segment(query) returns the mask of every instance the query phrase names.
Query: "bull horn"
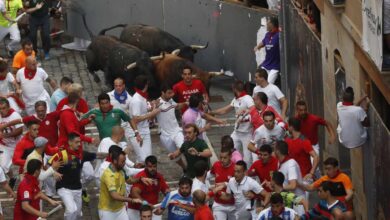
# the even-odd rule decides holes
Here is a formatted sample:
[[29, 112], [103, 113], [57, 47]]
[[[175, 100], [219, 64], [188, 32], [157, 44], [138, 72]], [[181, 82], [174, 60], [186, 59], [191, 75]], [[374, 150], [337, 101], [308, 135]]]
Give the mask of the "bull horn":
[[177, 56], [180, 52], [180, 49], [177, 49], [173, 51], [170, 53]]
[[153, 61], [163, 59], [165, 55], [165, 53], [161, 53], [160, 55], [151, 57], [149, 58]]
[[130, 64], [125, 68], [128, 70], [135, 68], [137, 64], [138, 63], [134, 62]]
[[204, 45], [191, 45], [189, 46], [193, 49], [204, 49], [208, 47], [208, 41], [207, 44], [203, 46]]

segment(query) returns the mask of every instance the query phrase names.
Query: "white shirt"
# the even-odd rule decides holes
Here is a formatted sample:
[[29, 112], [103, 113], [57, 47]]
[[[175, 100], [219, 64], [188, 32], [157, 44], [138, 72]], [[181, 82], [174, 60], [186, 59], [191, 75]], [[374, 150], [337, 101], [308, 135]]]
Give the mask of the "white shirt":
[[120, 109], [125, 112], [128, 113], [129, 109], [129, 107], [132, 97], [127, 91], [125, 91], [127, 94], [127, 98], [125, 102], [124, 103], [120, 103], [116, 98], [115, 100], [115, 96], [114, 94], [115, 90], [113, 90], [107, 93], [109, 95], [110, 99], [110, 102], [112, 106], [113, 104], [113, 108], [117, 108]]
[[[298, 183], [302, 183], [302, 177], [298, 163], [293, 159], [289, 159], [280, 165], [279, 170], [279, 172], [283, 173], [285, 177], [285, 181], [283, 184], [283, 185], [287, 185], [289, 180], [297, 180]], [[297, 187], [293, 192], [298, 196], [305, 196], [305, 193], [302, 189], [297, 186]]]
[[256, 129], [254, 133], [253, 140], [251, 140], [251, 143], [255, 144], [259, 147], [265, 144], [267, 144], [271, 145], [277, 141], [279, 140], [283, 140], [285, 135], [285, 132], [283, 128], [276, 124], [272, 130], [270, 130], [263, 125]]
[[48, 95], [49, 99], [50, 99], [50, 97], [44, 87], [44, 83], [47, 78], [48, 78], [48, 74], [41, 68], [37, 68], [35, 76], [30, 80], [25, 78], [25, 74], [24, 73], [25, 67], [18, 70], [16, 76], [16, 80], [21, 86], [23, 99], [27, 106], [28, 105], [34, 105], [37, 100], [41, 100], [40, 97]]
[[[1, 139], [1, 143], [0, 144], [4, 144], [8, 147], [16, 148], [15, 147], [17, 143], [18, 143], [22, 136], [22, 133], [20, 136], [14, 137], [5, 138]], [[0, 122], [0, 124], [4, 124], [17, 119], [22, 119], [20, 115], [20, 114], [15, 111], [10, 116], [6, 117], [1, 117]], [[19, 124], [5, 128], [2, 132], [5, 133], [9, 133], [13, 131], [18, 128], [23, 127], [23, 124]]]
[[15, 80], [15, 79], [11, 73], [7, 73], [6, 78], [4, 80], [0, 80], [0, 94], [4, 96], [10, 93], [10, 84], [12, 84]]
[[[133, 117], [144, 115], [148, 113], [148, 107], [147, 100], [139, 94], [137, 93], [136, 92], [131, 100], [129, 107], [129, 111], [132, 118]], [[138, 130], [140, 134], [150, 134], [149, 123], [148, 119], [143, 121], [139, 122], [137, 125]]]
[[273, 84], [269, 83], [266, 87], [262, 88], [262, 87], [258, 85], [254, 88], [253, 93], [253, 97], [259, 92], [263, 92], [267, 95], [268, 99], [268, 105], [272, 106], [280, 115], [281, 113], [281, 106], [279, 100], [280, 99], [286, 96], [284, 96], [284, 95], [278, 87]]
[[251, 201], [247, 199], [243, 194], [249, 191], [253, 191], [256, 195], [257, 194], [261, 193], [263, 190], [262, 186], [256, 181], [250, 177], [245, 176], [241, 182], [237, 184], [235, 177], [230, 178], [228, 183], [226, 192], [229, 194], [233, 194], [235, 201], [235, 205], [238, 210], [246, 209], [250, 209], [251, 207]]
[[[235, 111], [236, 114], [242, 111], [243, 110], [247, 110], [254, 105], [254, 103], [253, 98], [249, 95], [245, 95], [245, 96], [238, 98], [234, 98], [231, 103], [230, 105], [233, 107], [234, 107]], [[240, 122], [238, 128], [237, 127], [237, 121], [235, 125], [235, 130], [239, 131], [240, 132], [250, 133], [252, 130], [252, 126], [249, 120], [249, 116], [243, 117], [243, 122]]]
[[366, 112], [359, 106], [345, 106], [340, 101], [337, 105], [337, 110], [339, 121], [337, 129], [338, 134], [340, 143], [342, 143], [345, 147], [350, 148], [354, 148], [362, 145], [366, 142], [367, 138], [367, 132], [365, 127], [361, 123], [367, 116]]
[[[107, 138], [103, 138], [100, 143], [97, 150], [98, 153], [109, 153], [109, 149], [112, 145], [116, 145], [120, 147], [124, 150], [127, 146], [127, 143], [125, 142], [121, 142], [117, 143], [112, 140], [111, 137], [105, 137]], [[103, 171], [108, 167], [109, 163], [109, 161], [107, 166], [107, 164], [104, 163], [108, 161], [105, 161], [104, 159], [96, 159], [97, 163], [96, 161], [95, 177], [101, 177]], [[134, 166], [134, 162], [132, 162], [126, 155], [126, 166], [128, 167], [132, 167]]]
[[191, 195], [194, 191], [199, 190], [200, 190], [206, 193], [207, 194], [209, 192], [210, 184], [208, 180], [207, 179], [206, 177], [205, 183], [204, 183], [195, 177], [193, 180], [191, 191]]
[[173, 136], [180, 132], [182, 132], [182, 128], [178, 125], [177, 119], [175, 115], [175, 109], [177, 105], [177, 103], [172, 99], [168, 100], [170, 101], [164, 101], [161, 97], [159, 100], [160, 104], [159, 108], [161, 111], [156, 117], [158, 122], [161, 134], [169, 136]]

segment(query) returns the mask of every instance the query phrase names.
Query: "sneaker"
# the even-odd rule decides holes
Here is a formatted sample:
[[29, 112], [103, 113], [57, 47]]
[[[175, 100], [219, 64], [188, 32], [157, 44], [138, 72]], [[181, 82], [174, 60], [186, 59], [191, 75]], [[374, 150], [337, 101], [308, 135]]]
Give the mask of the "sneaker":
[[50, 58], [50, 57], [49, 53], [45, 53], [44, 58], [44, 60], [49, 60]]
[[82, 199], [85, 203], [89, 203], [90, 199], [89, 195], [88, 195], [86, 190], [82, 190]]
[[14, 177], [9, 180], [9, 186], [12, 188], [10, 189], [14, 189], [16, 182], [17, 179]]

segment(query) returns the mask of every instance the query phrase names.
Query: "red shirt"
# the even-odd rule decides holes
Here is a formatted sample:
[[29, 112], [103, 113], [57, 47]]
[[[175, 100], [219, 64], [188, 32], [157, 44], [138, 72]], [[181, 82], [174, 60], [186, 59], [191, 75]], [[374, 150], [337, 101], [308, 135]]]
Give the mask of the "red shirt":
[[[215, 177], [215, 183], [228, 182], [230, 178], [234, 176], [234, 168], [235, 164], [233, 163], [231, 163], [228, 167], [224, 167], [221, 162], [222, 161], [218, 161], [214, 163], [210, 171], [210, 173], [214, 175]], [[234, 203], [234, 198], [228, 201], [220, 199], [220, 195], [217, 193], [214, 198], [216, 202], [222, 204], [226, 204], [233, 205]], [[223, 190], [224, 191], [227, 189]]]
[[25, 174], [25, 175], [19, 186], [18, 185], [17, 196], [16, 201], [14, 209], [14, 219], [17, 220], [35, 220], [39, 217], [29, 214], [22, 209], [22, 202], [24, 201], [28, 201], [30, 205], [31, 206], [35, 209], [39, 211], [40, 209], [40, 199], [35, 199], [36, 195], [40, 192], [39, 183], [37, 178], [31, 175], [27, 174]]
[[23, 173], [23, 170], [26, 159], [29, 153], [31, 153], [35, 147], [34, 146], [34, 140], [30, 138], [30, 137], [29, 133], [26, 133], [22, 138], [16, 145], [14, 153], [12, 160], [12, 163], [19, 166], [19, 172], [20, 174]]
[[[85, 99], [81, 98], [80, 98], [78, 103], [76, 107], [77, 112], [82, 113], [84, 114], [88, 112], [89, 108], [88, 109], [88, 105]], [[56, 111], [61, 111], [63, 109], [64, 105], [68, 105], [69, 103], [68, 97], [65, 97], [58, 103]]]
[[253, 131], [254, 131], [259, 127], [264, 124], [263, 117], [264, 112], [269, 111], [273, 112], [275, 115], [275, 119], [276, 119], [278, 123], [283, 121], [282, 117], [276, 112], [274, 108], [268, 105], [264, 108], [264, 109], [260, 111], [254, 106], [252, 106], [249, 110], [250, 118], [250, 122], [251, 122], [253, 127]]
[[[190, 96], [193, 94], [201, 93], [206, 95], [207, 93], [206, 89], [203, 84], [201, 80], [195, 79], [193, 79], [191, 85], [186, 85], [183, 80], [177, 83], [173, 86], [173, 90], [177, 98], [179, 103], [183, 103], [184, 102], [189, 101]], [[181, 111], [183, 114], [188, 107], [186, 106], [182, 108]]]
[[321, 125], [325, 126], [326, 125], [326, 121], [322, 118], [318, 116], [308, 113], [307, 117], [304, 119], [299, 117], [295, 117], [301, 122], [301, 133], [308, 139], [309, 139], [312, 145], [316, 145], [318, 142], [318, 126]]
[[[57, 146], [61, 148], [66, 148], [68, 145], [68, 134], [73, 133], [79, 134], [82, 142], [83, 141], [90, 143], [92, 142], [92, 138], [86, 136], [82, 134], [81, 133], [81, 127], [82, 127], [89, 123], [89, 119], [84, 119], [80, 121], [76, 115], [75, 111], [69, 108], [66, 108], [60, 112], [59, 134], [58, 142]], [[81, 159], [82, 157], [82, 153], [83, 149], [82, 144], [79, 149], [80, 157]]]
[[[131, 191], [137, 188], [141, 190], [141, 198], [149, 203], [149, 204], [154, 205], [158, 203], [159, 193], [159, 192], [166, 193], [166, 192], [169, 188], [164, 178], [161, 174], [157, 172], [155, 177], [149, 177], [145, 170], [144, 170], [140, 172], [135, 176], [136, 178], [145, 177], [151, 178], [155, 180], [152, 186], [147, 186], [141, 182], [133, 184]], [[140, 204], [127, 203], [129, 208], [139, 210], [140, 206]]]
[[204, 205], [196, 209], [194, 216], [194, 220], [214, 220], [213, 214], [208, 206], [209, 205]]
[[[271, 157], [268, 162], [269, 163], [263, 163], [263, 161], [261, 160], [256, 160], [249, 169], [247, 173], [252, 174], [251, 176], [257, 175], [259, 178], [261, 183], [262, 182], [267, 181], [271, 181], [271, 173], [278, 170], [278, 160], [273, 156], [271, 156]], [[266, 186], [264, 184], [263, 188], [268, 192], [272, 192], [272, 190]]]
[[50, 145], [52, 146], [56, 146], [58, 141], [58, 124], [60, 112], [56, 111], [54, 112], [48, 113], [44, 119], [43, 120], [39, 119], [36, 115], [27, 116], [23, 118], [23, 123], [27, 123], [34, 120], [39, 122], [40, 127], [39, 128], [39, 136], [46, 137], [44, 138], [48, 139]]
[[300, 167], [300, 170], [303, 177], [309, 173], [312, 167], [311, 160], [310, 152], [314, 150], [309, 140], [307, 139], [302, 135], [298, 138], [294, 139], [287, 137], [285, 140], [288, 145], [288, 150], [289, 154], [288, 155], [296, 161]]

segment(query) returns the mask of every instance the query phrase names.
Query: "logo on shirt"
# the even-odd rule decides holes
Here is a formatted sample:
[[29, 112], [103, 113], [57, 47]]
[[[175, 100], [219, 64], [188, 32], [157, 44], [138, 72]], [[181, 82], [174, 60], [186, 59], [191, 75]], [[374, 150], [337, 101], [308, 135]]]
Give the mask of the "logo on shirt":
[[23, 195], [25, 199], [29, 199], [30, 198], [29, 191], [24, 191]]
[[50, 124], [50, 121], [46, 120], [45, 123], [47, 126]]

